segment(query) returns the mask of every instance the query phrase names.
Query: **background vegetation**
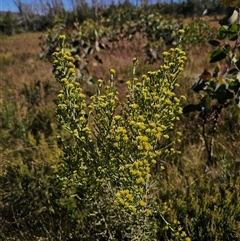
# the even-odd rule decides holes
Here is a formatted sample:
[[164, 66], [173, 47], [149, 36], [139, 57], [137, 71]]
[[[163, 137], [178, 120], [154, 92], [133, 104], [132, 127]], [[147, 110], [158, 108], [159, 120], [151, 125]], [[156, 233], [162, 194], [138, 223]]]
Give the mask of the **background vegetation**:
[[[193, 82], [201, 76], [208, 76], [216, 69], [216, 63], [209, 63], [208, 53], [216, 50], [207, 43], [211, 39], [216, 39], [220, 25], [216, 19], [222, 19], [220, 15], [197, 18], [197, 14], [201, 15], [205, 2], [189, 2], [178, 4], [169, 4], [145, 5], [138, 9], [128, 2], [103, 8], [90, 7], [85, 4], [75, 6], [74, 11], [66, 11], [58, 5], [49, 7], [43, 15], [34, 13], [28, 15], [22, 10], [21, 14], [2, 13], [0, 24], [2, 34], [0, 38], [1, 105], [0, 112], [0, 155], [1, 161], [0, 178], [1, 182], [0, 195], [1, 222], [0, 231], [0, 240], [82, 240], [82, 232], [90, 227], [85, 225], [91, 222], [91, 217], [85, 222], [79, 222], [85, 214], [78, 199], [72, 196], [72, 189], [63, 186], [62, 173], [63, 150], [58, 134], [70, 141], [69, 136], [61, 127], [55, 118], [56, 100], [60, 87], [52, 75], [52, 53], [59, 50], [58, 38], [60, 34], [67, 34], [66, 44], [73, 57], [78, 81], [87, 97], [87, 104], [90, 104], [90, 98], [96, 91], [98, 77], [108, 81], [110, 74], [108, 69], [113, 67], [116, 71], [115, 82], [120, 95], [120, 100], [125, 101], [126, 81], [131, 79], [132, 65], [132, 58], [138, 56], [139, 64], [136, 74], [137, 78], [148, 71], [158, 69], [163, 61], [162, 52], [176, 46], [178, 28], [184, 28], [185, 34], [181, 47], [186, 51], [188, 59], [183, 72], [177, 82], [181, 85], [177, 90], [177, 95], [185, 95], [187, 99], [183, 106], [198, 105], [200, 96], [191, 89]], [[159, 174], [155, 186], [158, 210], [154, 217], [157, 221], [157, 240], [185, 240], [222, 241], [240, 239], [240, 190], [239, 107], [233, 102], [228, 107], [223, 109], [217, 121], [217, 125], [212, 126], [211, 118], [206, 122], [210, 124], [207, 137], [211, 136], [214, 127], [214, 161], [208, 164], [209, 155], [206, 150], [206, 135], [203, 131], [204, 118], [196, 111], [185, 111], [172, 134], [180, 130], [182, 133], [181, 142], [175, 147], [181, 150], [181, 154], [169, 157], [162, 157], [155, 171]], [[216, 2], [206, 2], [213, 14], [218, 13]], [[197, 10], [192, 11], [194, 18], [186, 16], [192, 6]], [[221, 59], [217, 58], [217, 62], [225, 64], [225, 56]], [[94, 230], [95, 234], [104, 231], [100, 225], [98, 230]], [[103, 234], [98, 240], [109, 240]], [[116, 240], [122, 240], [120, 235]]]

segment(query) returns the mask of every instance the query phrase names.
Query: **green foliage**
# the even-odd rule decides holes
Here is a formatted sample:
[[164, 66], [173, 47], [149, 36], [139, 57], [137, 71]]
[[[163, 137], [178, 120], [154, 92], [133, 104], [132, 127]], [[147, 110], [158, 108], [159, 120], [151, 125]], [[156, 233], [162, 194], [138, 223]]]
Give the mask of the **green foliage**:
[[[58, 160], [59, 150], [55, 142], [49, 139], [47, 140], [42, 136], [38, 142], [31, 134], [27, 135], [24, 145], [18, 149], [10, 151], [11, 150], [4, 151], [4, 156], [2, 166], [2, 171], [0, 176], [1, 188], [1, 201], [3, 205], [1, 207], [1, 220], [0, 237], [5, 240], [11, 237], [17, 237], [23, 240], [27, 238], [30, 240], [36, 240], [36, 236], [44, 236], [45, 230], [49, 228], [53, 230], [51, 227], [59, 215], [55, 201], [52, 197], [57, 195], [57, 183], [54, 174], [56, 170], [56, 161]], [[13, 235], [12, 230], [16, 230]], [[45, 220], [47, 216], [49, 220]]]
[[183, 39], [184, 45], [185, 47], [189, 49], [197, 45], [206, 45], [209, 40], [215, 38], [217, 34], [217, 29], [212, 27], [211, 28], [209, 24], [206, 20], [199, 18], [194, 18], [184, 29], [186, 34], [185, 34]]
[[146, 12], [143, 8], [133, 8], [132, 11], [124, 7], [123, 8], [119, 7], [118, 11], [111, 13], [110, 16], [105, 17], [105, 12], [103, 12], [101, 16], [99, 13], [99, 20], [95, 21], [88, 19], [81, 23], [75, 22], [72, 31], [69, 32], [66, 28], [63, 22], [59, 19], [55, 22], [53, 29], [48, 32], [48, 34], [43, 37], [41, 45], [42, 50], [40, 57], [49, 59], [51, 61], [53, 52], [58, 50], [57, 43], [58, 36], [63, 33], [67, 33], [66, 46], [71, 53], [75, 60], [74, 62], [76, 74], [76, 79], [83, 82], [84, 81], [91, 85], [96, 83], [97, 78], [89, 73], [88, 62], [89, 64], [89, 59], [93, 59], [99, 64], [104, 64], [104, 60], [99, 57], [99, 51], [108, 51], [110, 47], [114, 50], [114, 43], [118, 43], [124, 39], [131, 41], [135, 38], [137, 34], [141, 34], [143, 39], [147, 39], [148, 43], [144, 46], [147, 57], [146, 62], [153, 63], [159, 59], [159, 51], [163, 51], [166, 47], [164, 46], [171, 46], [172, 43], [177, 41], [177, 32], [180, 27], [180, 22], [168, 17], [164, 17], [155, 11], [151, 13]]
[[[94, 59], [97, 64], [104, 65], [104, 60], [99, 55], [101, 51], [110, 51], [118, 48], [118, 44], [123, 40], [132, 41], [138, 39], [144, 42], [143, 49], [146, 55], [145, 63], [153, 64], [161, 59], [161, 53], [167, 49], [178, 44], [178, 30], [183, 27], [182, 19], [178, 18], [174, 19], [172, 16], [162, 15], [155, 8], [128, 8], [125, 5], [114, 8], [107, 9], [99, 13], [98, 21], [88, 19], [80, 23], [75, 22], [70, 33], [61, 22], [57, 21], [54, 28], [43, 38], [41, 43], [42, 49], [41, 57], [51, 59], [52, 53], [58, 49], [57, 44], [57, 39], [60, 34], [67, 33], [66, 45], [75, 60], [74, 62], [76, 71], [76, 79], [87, 82], [89, 85], [96, 84], [96, 78], [90, 74], [88, 64]], [[184, 28], [186, 33], [183, 39], [182, 44], [185, 49], [189, 46], [205, 44], [216, 31], [207, 24], [206, 21], [197, 19]]]
[[21, 31], [21, 27], [18, 22], [17, 16], [10, 12], [5, 12], [7, 13], [1, 13], [0, 16], [0, 32], [1, 34], [12, 35], [16, 33], [22, 32]]
[[192, 90], [200, 94], [200, 103], [193, 105], [189, 105], [184, 108], [184, 113], [188, 113], [196, 111], [200, 112], [200, 116], [203, 120], [202, 125], [202, 136], [203, 136], [207, 153], [207, 158], [206, 165], [213, 165], [217, 159], [213, 153], [214, 138], [216, 131], [216, 127], [222, 110], [227, 108], [231, 105], [238, 104], [239, 102], [240, 85], [239, 72], [239, 45], [238, 40], [239, 34], [238, 17], [238, 13], [235, 9], [230, 17], [231, 21], [226, 26], [224, 20], [219, 22], [223, 24], [219, 29], [217, 39], [211, 40], [208, 42], [218, 49], [209, 53], [210, 63], [217, 63], [211, 74], [211, 72], [206, 67], [197, 81], [192, 85]]
[[62, 86], [57, 102], [57, 117], [60, 124], [70, 135], [69, 139], [60, 138], [62, 143], [63, 153], [62, 173], [59, 173], [59, 179], [62, 183], [62, 197], [60, 201], [63, 206], [67, 205], [69, 214], [72, 220], [85, 226], [78, 225], [75, 229], [76, 237], [81, 237], [82, 241], [92, 239], [99, 240], [103, 238], [107, 240], [155, 240], [157, 228], [155, 219], [153, 215], [157, 210], [154, 194], [154, 188], [155, 176], [159, 174], [153, 171], [160, 159], [178, 153], [173, 147], [178, 138], [169, 136], [169, 131], [173, 129], [174, 123], [182, 112], [181, 101], [184, 97], [177, 98], [174, 91], [177, 86], [177, 77], [182, 70], [186, 57], [184, 52], [178, 48], [163, 53], [164, 57], [164, 64], [156, 71], [147, 73], [138, 79], [135, 74], [138, 61], [135, 57], [133, 61], [133, 74], [132, 79], [126, 83], [128, 90], [126, 103], [120, 103], [114, 82], [115, 70], [110, 68], [110, 78], [108, 84], [99, 79], [97, 93], [91, 97], [91, 103], [87, 106], [85, 96], [80, 85], [76, 80], [74, 65], [74, 59], [65, 48], [65, 36], [59, 36], [63, 46], [60, 52], [55, 52], [53, 64], [55, 77]]
[[[0, 111], [0, 120], [1, 126], [0, 130], [1, 140], [0, 138], [1, 162], [0, 181], [1, 185], [0, 192], [1, 197], [0, 208], [1, 215], [0, 240], [36, 240], [40, 237], [44, 237], [51, 236], [54, 229], [55, 221], [61, 219], [61, 213], [65, 210], [59, 210], [56, 202], [58, 195], [58, 185], [56, 177], [57, 165], [61, 151], [58, 147], [57, 139], [54, 136], [56, 132], [56, 125], [53, 119], [53, 109], [48, 105], [42, 106], [47, 95], [47, 89], [41, 89], [41, 83], [37, 82], [30, 85], [26, 85], [22, 92], [23, 96], [27, 99], [22, 99], [17, 96], [19, 102], [13, 101], [16, 96], [12, 97], [10, 90], [3, 94]], [[49, 233], [45, 231], [49, 229]]]

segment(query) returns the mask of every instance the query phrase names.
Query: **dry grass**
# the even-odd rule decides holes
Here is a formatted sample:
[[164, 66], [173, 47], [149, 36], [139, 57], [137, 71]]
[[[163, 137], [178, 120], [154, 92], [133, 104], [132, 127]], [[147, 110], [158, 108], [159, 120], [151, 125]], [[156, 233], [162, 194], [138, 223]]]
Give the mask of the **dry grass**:
[[47, 80], [51, 81], [54, 79], [51, 73], [51, 64], [47, 62], [40, 60], [38, 56], [40, 52], [39, 41], [39, 37], [42, 33], [22, 33], [24, 34], [15, 35], [10, 37], [2, 36], [0, 40], [0, 53], [1, 67], [0, 72], [1, 78], [0, 80], [4, 87], [10, 87], [18, 88], [24, 83], [28, 83], [33, 80]]
[[[206, 16], [202, 16], [201, 18], [207, 21], [211, 27], [219, 27], [219, 25], [218, 21], [224, 17], [225, 16], [218, 15], [214, 16], [210, 16], [204, 15]], [[184, 24], [189, 24], [192, 20], [194, 18], [185, 18], [183, 21]]]

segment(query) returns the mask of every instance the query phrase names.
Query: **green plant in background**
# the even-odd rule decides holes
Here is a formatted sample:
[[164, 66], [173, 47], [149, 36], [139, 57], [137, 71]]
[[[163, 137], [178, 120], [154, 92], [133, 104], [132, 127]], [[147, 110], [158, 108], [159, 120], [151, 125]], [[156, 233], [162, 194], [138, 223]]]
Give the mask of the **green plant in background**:
[[61, 17], [56, 16], [53, 23], [53, 27], [49, 30], [48, 31], [46, 35], [41, 36], [41, 40], [40, 45], [41, 49], [40, 58], [51, 60], [53, 52], [58, 50], [58, 40], [59, 34], [63, 33], [63, 32], [65, 29], [65, 20], [60, 18]]
[[207, 21], [201, 18], [195, 18], [187, 25], [184, 28], [186, 34], [184, 35], [183, 42], [185, 48], [190, 49], [194, 46], [200, 45], [203, 46], [207, 44], [209, 40], [215, 38], [217, 34], [217, 28], [213, 27], [211, 27]]
[[[153, 64], [161, 59], [161, 53], [171, 47], [176, 45], [178, 41], [178, 29], [183, 28], [183, 19], [179, 17], [176, 19], [170, 16], [160, 14], [158, 10], [154, 8], [150, 9], [140, 8], [128, 8], [119, 6], [116, 10], [112, 12], [107, 9], [99, 13], [99, 17], [98, 21], [87, 19], [81, 23], [75, 22], [70, 31], [58, 20], [52, 30], [44, 37], [41, 45], [42, 49], [41, 57], [51, 58], [52, 53], [57, 49], [57, 38], [60, 34], [67, 33], [66, 46], [68, 48], [75, 60], [76, 76], [77, 79], [86, 81], [89, 85], [96, 84], [98, 77], [92, 76], [89, 72], [89, 64], [95, 62], [95, 66], [104, 64], [104, 59], [101, 58], [100, 51], [104, 50], [109, 52], [114, 49], [119, 48], [119, 44], [123, 41], [130, 41], [137, 40], [145, 55], [145, 63]], [[215, 29], [210, 27], [205, 20], [197, 19], [184, 27], [186, 33], [183, 39], [182, 44], [186, 50], [190, 46], [203, 45], [216, 33]]]
[[103, 64], [103, 60], [99, 57], [98, 53], [102, 50], [110, 48], [106, 43], [107, 38], [109, 35], [109, 29], [105, 27], [102, 23], [96, 22], [91, 19], [89, 19], [80, 24], [76, 22], [74, 25], [75, 29], [71, 34], [69, 41], [69, 50], [74, 58], [75, 59], [76, 79], [80, 81], [86, 80], [88, 84], [92, 85], [97, 83], [97, 78], [93, 76], [89, 73], [88, 67], [89, 57], [94, 55], [94, 60], [99, 64]]
[[22, 30], [22, 29], [17, 18], [12, 12], [8, 11], [9, 12], [2, 12], [0, 15], [0, 30], [1, 34], [12, 35], [16, 33], [20, 33]]
[[[67, 37], [66, 41], [68, 50], [70, 51], [75, 60], [74, 62], [76, 73], [76, 79], [79, 81], [86, 81], [89, 85], [96, 84], [97, 78], [89, 73], [88, 65], [89, 63], [89, 58], [94, 55], [94, 59], [98, 64], [102, 64], [103, 60], [99, 57], [98, 52], [101, 50], [110, 48], [105, 43], [104, 39], [106, 39], [109, 34], [109, 29], [105, 28], [103, 24], [96, 22], [91, 19], [87, 19], [80, 24], [77, 22], [75, 22], [73, 28]], [[68, 32], [68, 31], [63, 20], [56, 18], [56, 20], [53, 29], [50, 30], [46, 36], [42, 37], [41, 46], [41, 51], [40, 58], [46, 58], [52, 62], [52, 53], [59, 50], [58, 41], [59, 35]]]
[[[9, 89], [3, 93], [0, 109], [0, 136], [1, 134], [0, 148], [1, 152], [0, 191], [1, 200], [0, 205], [1, 218], [0, 237], [1, 240], [38, 240], [38, 237], [48, 237], [56, 235], [53, 231], [57, 221], [60, 220], [64, 222], [64, 218], [60, 218], [64, 210], [59, 210], [55, 200], [58, 195], [58, 185], [55, 173], [57, 172], [57, 164], [61, 151], [58, 147], [56, 136], [56, 125], [53, 119], [54, 112], [51, 107], [44, 102], [43, 96], [47, 96], [49, 88], [41, 89], [41, 83], [36, 81], [32, 84], [26, 85], [22, 92], [26, 100], [24, 101], [18, 97], [19, 102], [15, 101], [16, 95], [13, 95]], [[59, 221], [59, 227], [62, 227]]]
[[217, 159], [213, 151], [216, 129], [220, 116], [224, 109], [229, 109], [235, 105], [239, 105], [240, 95], [240, 75], [239, 34], [239, 15], [237, 10], [232, 9], [232, 14], [226, 19], [220, 21], [221, 25], [216, 39], [208, 41], [209, 43], [217, 48], [217, 49], [209, 53], [210, 63], [216, 63], [215, 68], [211, 72], [207, 67], [199, 77], [199, 79], [193, 84], [192, 89], [195, 92], [199, 94], [199, 103], [187, 105], [184, 109], [184, 113], [188, 113], [198, 111], [202, 120], [202, 133], [207, 153], [207, 159], [206, 163], [208, 167], [216, 163]]
[[[120, 103], [114, 82], [115, 70], [110, 68], [110, 78], [108, 83], [98, 79], [98, 86], [97, 93], [91, 97], [91, 103], [87, 106], [85, 96], [80, 85], [76, 80], [75, 76], [74, 59], [65, 48], [65, 36], [60, 36], [61, 51], [53, 53], [54, 59], [53, 64], [55, 76], [62, 88], [57, 98], [57, 117], [60, 124], [71, 135], [65, 140], [61, 137], [63, 152], [62, 172], [59, 173], [59, 179], [62, 183], [62, 196], [58, 201], [64, 206], [68, 206], [70, 219], [75, 221], [75, 228], [72, 234], [83, 240], [99, 240], [103, 238], [107, 240], [156, 240], [157, 225], [154, 214], [159, 210], [154, 195], [155, 182], [158, 171], [154, 171], [155, 166], [160, 164], [160, 159], [178, 153], [174, 148], [174, 143], [179, 141], [179, 137], [170, 137], [169, 131], [173, 129], [175, 121], [179, 119], [178, 115], [182, 114], [181, 101], [185, 96], [179, 98], [175, 95], [174, 91], [177, 86], [177, 77], [183, 69], [186, 58], [185, 53], [179, 47], [163, 53], [164, 63], [157, 71], [149, 72], [138, 79], [135, 73], [138, 62], [137, 58], [133, 58], [133, 75], [131, 80], [127, 82], [128, 91], [126, 103]], [[183, 31], [179, 31], [181, 36]]]

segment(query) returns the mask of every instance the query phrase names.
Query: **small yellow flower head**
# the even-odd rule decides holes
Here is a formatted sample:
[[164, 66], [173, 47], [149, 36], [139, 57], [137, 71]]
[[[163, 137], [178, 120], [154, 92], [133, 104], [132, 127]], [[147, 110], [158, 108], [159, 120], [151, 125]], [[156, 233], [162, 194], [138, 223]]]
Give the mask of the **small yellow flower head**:
[[143, 177], [140, 177], [136, 179], [136, 183], [139, 184], [146, 182], [145, 181]]
[[139, 203], [140, 206], [145, 207], [146, 205], [146, 203], [145, 202], [141, 200]]
[[66, 66], [68, 68], [74, 68], [74, 64], [70, 62], [68, 62]]
[[[81, 99], [85, 99], [86, 97], [86, 95], [82, 93], [80, 93], [79, 96]], [[85, 114], [85, 113], [84, 112], [84, 114]]]
[[64, 35], [60, 35], [59, 37], [59, 41], [65, 41], [66, 40], [66, 36]]
[[156, 160], [154, 159], [150, 162], [152, 162], [152, 164], [156, 164]]
[[[185, 231], [182, 231], [181, 236], [182, 237], [186, 237], [187, 236]], [[180, 231], [181, 231], [181, 230], [180, 229]]]
[[184, 29], [181, 29], [177, 32], [181, 35], [183, 35], [185, 33]]
[[70, 83], [66, 86], [70, 89], [74, 88], [74, 85], [71, 83]]
[[135, 56], [133, 59], [133, 65], [136, 66], [138, 64], [138, 60]]
[[133, 197], [132, 194], [127, 194], [126, 197], [131, 203], [133, 201]]
[[149, 215], [153, 214], [151, 213], [153, 212], [149, 209], [146, 209], [146, 213]]
[[169, 70], [171, 68], [167, 65], [163, 65], [163, 69], [165, 70]]
[[58, 98], [62, 99], [63, 97], [64, 99], [64, 96], [61, 92], [58, 96]]
[[111, 75], [115, 75], [116, 73], [115, 69], [111, 68], [109, 70]]
[[74, 68], [70, 68], [69, 71], [72, 75], [75, 75], [75, 69]]
[[125, 207], [129, 207], [129, 202], [125, 202], [124, 206], [125, 204]]
[[147, 181], [148, 180], [151, 178], [151, 174], [147, 174], [146, 177]]
[[133, 104], [132, 104], [129, 106], [133, 109], [137, 109], [138, 107], [139, 106], [135, 103]]
[[163, 56], [169, 56], [171, 54], [169, 52], [165, 51], [163, 52]]
[[186, 100], [186, 96], [182, 95], [179, 97], [184, 100]]
[[121, 198], [118, 199], [118, 200], [120, 204], [124, 206], [125, 205], [125, 201]]
[[130, 80], [129, 82], [128, 80], [126, 83], [127, 86], [130, 86], [131, 84]]
[[115, 121], [116, 120], [120, 120], [122, 117], [119, 115], [115, 115], [117, 116], [114, 116]]
[[132, 206], [129, 206], [129, 207], [135, 214], [136, 211], [136, 207]]
[[166, 139], [169, 139], [169, 135], [166, 134], [162, 136]]

